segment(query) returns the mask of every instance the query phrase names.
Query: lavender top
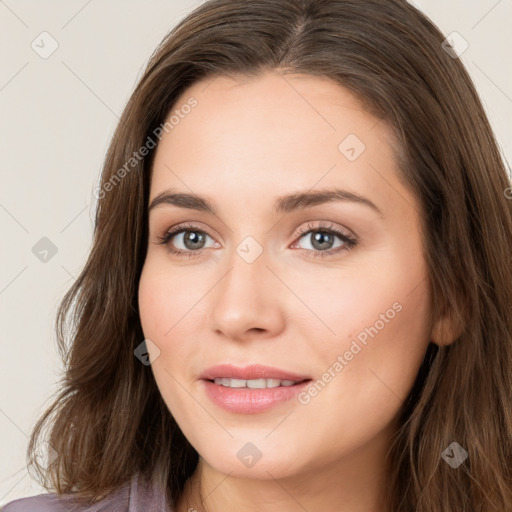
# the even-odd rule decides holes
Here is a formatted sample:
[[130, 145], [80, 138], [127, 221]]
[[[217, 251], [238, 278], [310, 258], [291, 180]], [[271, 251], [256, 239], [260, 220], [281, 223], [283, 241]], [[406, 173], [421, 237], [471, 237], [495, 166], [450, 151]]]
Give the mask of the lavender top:
[[15, 500], [5, 505], [0, 512], [127, 512], [172, 512], [166, 500], [165, 492], [157, 489], [136, 475], [125, 485], [102, 500], [90, 506], [79, 506], [71, 502], [72, 494], [57, 495], [56, 493], [38, 495]]

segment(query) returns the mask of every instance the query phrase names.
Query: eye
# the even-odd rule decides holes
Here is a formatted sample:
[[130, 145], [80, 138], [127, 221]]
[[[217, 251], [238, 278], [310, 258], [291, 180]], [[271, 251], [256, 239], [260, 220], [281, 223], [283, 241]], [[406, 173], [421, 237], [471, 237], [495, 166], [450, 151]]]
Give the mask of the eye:
[[[313, 226], [309, 223], [306, 227], [299, 230], [299, 240], [304, 239], [309, 240], [312, 249], [306, 248], [307, 254], [316, 257], [323, 257], [354, 248], [358, 243], [357, 239], [332, 225], [321, 225]], [[181, 256], [188, 254], [189, 258], [199, 255], [203, 249], [208, 248], [205, 244], [207, 238], [213, 240], [206, 232], [195, 225], [191, 224], [180, 224], [170, 229], [158, 238], [158, 244], [167, 246], [169, 252], [176, 255]], [[336, 237], [340, 242], [337, 246], [335, 245]], [[296, 241], [292, 246], [294, 249], [297, 245]], [[180, 244], [183, 247], [175, 247]], [[215, 246], [215, 243], [209, 247]]]
[[[173, 254], [180, 255], [189, 254], [189, 258], [196, 255], [192, 253], [199, 253], [205, 248], [205, 242], [207, 238], [211, 238], [206, 232], [198, 228], [197, 226], [189, 224], [185, 225], [181, 224], [172, 228], [158, 238], [158, 243], [162, 245], [166, 245], [169, 251]], [[176, 249], [175, 244], [182, 245]]]
[[[332, 225], [321, 225], [313, 226], [309, 224], [304, 228], [299, 231], [300, 239], [304, 239], [308, 241], [313, 249], [306, 249], [308, 255], [323, 257], [345, 250], [350, 250], [356, 246], [358, 242], [356, 238], [344, 232]], [[335, 247], [335, 239], [342, 241]]]

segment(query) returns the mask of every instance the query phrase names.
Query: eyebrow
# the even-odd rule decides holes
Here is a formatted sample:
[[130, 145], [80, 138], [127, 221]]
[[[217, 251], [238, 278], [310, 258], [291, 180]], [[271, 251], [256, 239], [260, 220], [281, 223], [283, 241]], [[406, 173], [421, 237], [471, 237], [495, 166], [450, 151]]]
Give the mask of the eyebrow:
[[[382, 210], [378, 207], [369, 199], [356, 193], [340, 189], [327, 189], [325, 190], [299, 192], [283, 196], [277, 198], [274, 204], [274, 211], [277, 213], [286, 213], [330, 202], [340, 201], [361, 204], [370, 207], [382, 217], [384, 216]], [[181, 193], [170, 190], [166, 190], [155, 197], [149, 206], [148, 212], [161, 205], [170, 205], [182, 208], [191, 209], [216, 215], [217, 213], [213, 205], [207, 198], [191, 193]]]

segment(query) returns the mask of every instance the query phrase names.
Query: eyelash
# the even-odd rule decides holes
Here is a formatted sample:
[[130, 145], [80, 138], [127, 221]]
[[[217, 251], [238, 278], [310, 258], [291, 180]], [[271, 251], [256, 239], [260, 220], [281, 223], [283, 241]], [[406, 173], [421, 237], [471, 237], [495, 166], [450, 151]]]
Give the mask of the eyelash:
[[[348, 235], [332, 225], [324, 225], [312, 226], [308, 223], [306, 227], [299, 230], [296, 240], [298, 240], [306, 234], [313, 232], [320, 232], [338, 236], [345, 245], [337, 248], [324, 251], [305, 249], [307, 256], [320, 257], [324, 257], [329, 256], [344, 250], [349, 251], [358, 245], [358, 240]], [[169, 243], [175, 236], [183, 232], [191, 231], [203, 233], [209, 236], [206, 232], [195, 225], [191, 224], [181, 224], [168, 230], [162, 235], [158, 237], [158, 245], [167, 245], [170, 253], [180, 256], [188, 254], [190, 258], [197, 256], [202, 252], [202, 249], [197, 251], [185, 251], [173, 248]]]

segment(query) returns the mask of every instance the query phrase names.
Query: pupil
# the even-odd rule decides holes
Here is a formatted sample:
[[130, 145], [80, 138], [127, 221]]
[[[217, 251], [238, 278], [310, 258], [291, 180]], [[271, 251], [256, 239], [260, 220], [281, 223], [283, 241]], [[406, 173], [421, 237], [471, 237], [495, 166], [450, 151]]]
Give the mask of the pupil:
[[184, 241], [185, 245], [188, 249], [194, 249], [201, 248], [193, 244], [199, 244], [204, 243], [204, 234], [199, 234], [196, 232], [186, 232], [184, 237]]
[[321, 249], [330, 248], [325, 246], [325, 242], [329, 247], [329, 243], [332, 243], [332, 240], [328, 240], [333, 236], [329, 233], [321, 232], [317, 232], [313, 237], [313, 241], [312, 245], [317, 249]]

